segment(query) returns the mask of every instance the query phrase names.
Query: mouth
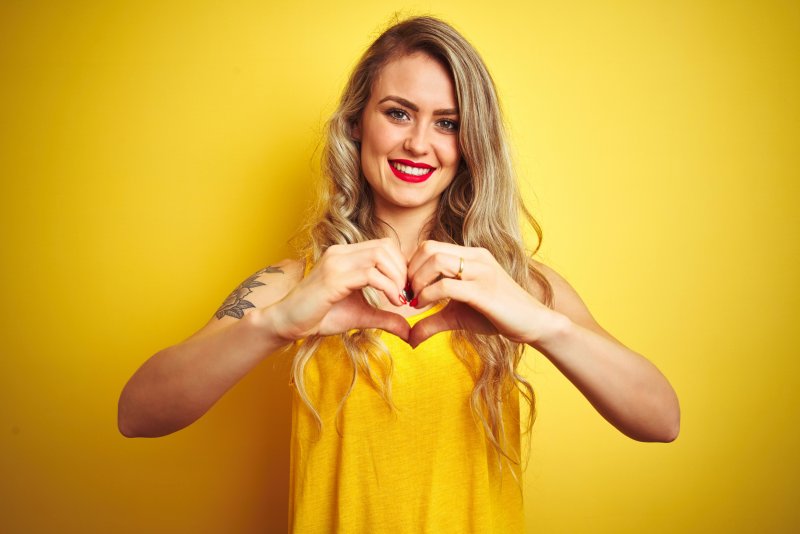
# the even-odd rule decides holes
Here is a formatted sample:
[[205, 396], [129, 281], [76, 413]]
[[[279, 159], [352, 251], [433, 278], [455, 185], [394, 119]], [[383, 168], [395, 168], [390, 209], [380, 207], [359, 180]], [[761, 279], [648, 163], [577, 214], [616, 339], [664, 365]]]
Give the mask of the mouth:
[[436, 169], [428, 164], [418, 163], [406, 160], [389, 160], [389, 167], [396, 177], [406, 182], [417, 183], [423, 182], [429, 178]]

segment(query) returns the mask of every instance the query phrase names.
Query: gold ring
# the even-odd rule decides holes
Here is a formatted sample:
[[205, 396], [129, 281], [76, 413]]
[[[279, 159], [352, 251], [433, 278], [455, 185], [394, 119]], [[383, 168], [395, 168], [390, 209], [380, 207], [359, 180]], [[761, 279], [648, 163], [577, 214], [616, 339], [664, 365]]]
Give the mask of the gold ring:
[[464, 258], [460, 256], [459, 261], [460, 261], [458, 270], [454, 277], [454, 279], [459, 280], [461, 280], [464, 267]]

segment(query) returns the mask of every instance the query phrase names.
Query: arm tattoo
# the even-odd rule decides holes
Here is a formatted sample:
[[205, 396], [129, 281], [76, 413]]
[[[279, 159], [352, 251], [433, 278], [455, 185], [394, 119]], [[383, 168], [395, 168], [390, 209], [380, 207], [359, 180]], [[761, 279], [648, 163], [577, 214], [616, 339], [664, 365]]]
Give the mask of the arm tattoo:
[[244, 310], [250, 308], [255, 308], [255, 305], [245, 299], [252, 292], [252, 288], [265, 285], [266, 284], [255, 279], [266, 273], [284, 273], [279, 267], [268, 266], [250, 276], [235, 289], [226, 299], [215, 314], [217, 319], [221, 319], [226, 315], [240, 320], [244, 314]]

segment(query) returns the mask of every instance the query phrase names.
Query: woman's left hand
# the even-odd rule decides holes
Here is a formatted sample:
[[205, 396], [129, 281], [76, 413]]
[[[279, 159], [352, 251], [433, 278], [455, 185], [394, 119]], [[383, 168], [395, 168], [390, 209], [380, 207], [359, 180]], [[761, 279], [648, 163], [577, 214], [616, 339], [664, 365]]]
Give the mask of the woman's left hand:
[[548, 268], [545, 272], [557, 298], [555, 309], [550, 309], [514, 281], [487, 250], [427, 241], [418, 248], [408, 265], [407, 273], [417, 297], [417, 308], [442, 299], [451, 299], [444, 310], [418, 321], [410, 331], [408, 342], [413, 348], [439, 331], [461, 329], [504, 336], [513, 341], [530, 344], [548, 358], [582, 393], [605, 418], [626, 435], [641, 441], [673, 441], [678, 434], [680, 425], [680, 410], [676, 394], [662, 373], [647, 359], [618, 342], [595, 321], [578, 295], [565, 280]]
[[515, 342], [532, 344], [558, 327], [564, 316], [548, 308], [516, 282], [499, 264], [488, 250], [434, 241], [425, 241], [418, 248], [408, 264], [408, 274], [419, 308], [443, 299], [451, 300], [441, 311], [418, 322], [412, 329], [408, 341], [411, 346], [415, 347], [431, 336], [441, 331], [461, 329], [487, 334], [500, 334]]

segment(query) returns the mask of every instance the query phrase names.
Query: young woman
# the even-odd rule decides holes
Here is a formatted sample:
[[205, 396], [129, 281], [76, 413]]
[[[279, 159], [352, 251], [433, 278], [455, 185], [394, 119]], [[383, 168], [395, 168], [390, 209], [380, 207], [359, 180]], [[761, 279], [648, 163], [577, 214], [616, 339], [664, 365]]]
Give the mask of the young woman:
[[520, 219], [528, 220], [541, 238], [539, 227], [524, 208], [516, 186], [494, 85], [478, 53], [450, 25], [422, 16], [395, 24], [375, 41], [355, 68], [328, 128], [323, 164], [325, 182], [319, 217], [309, 226], [307, 247], [300, 258], [281, 261], [254, 274], [233, 292], [207, 325], [187, 340], [153, 355], [130, 379], [119, 400], [119, 428], [125, 436], [162, 436], [197, 420], [231, 387], [270, 354], [295, 343], [292, 372], [295, 389], [291, 469], [291, 529], [296, 532], [520, 532], [523, 527], [520, 488], [520, 397], [533, 405], [533, 389], [516, 371], [524, 346], [530, 345], [551, 360], [609, 422], [632, 439], [671, 442], [679, 430], [679, 406], [671, 385], [648, 360], [624, 346], [597, 324], [576, 292], [555, 271], [532, 259], [523, 246]]

